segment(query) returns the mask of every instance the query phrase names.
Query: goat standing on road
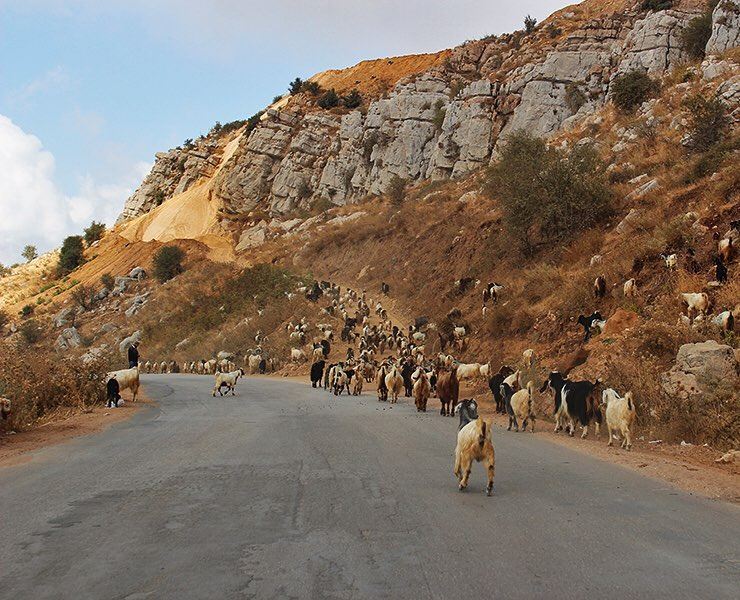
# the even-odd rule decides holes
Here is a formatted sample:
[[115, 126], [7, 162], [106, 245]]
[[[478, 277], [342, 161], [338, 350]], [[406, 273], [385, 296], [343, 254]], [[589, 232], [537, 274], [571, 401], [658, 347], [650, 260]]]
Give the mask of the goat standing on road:
[[472, 399], [467, 399], [458, 404], [456, 409], [460, 416], [460, 422], [455, 453], [454, 474], [458, 480], [460, 492], [467, 488], [473, 461], [483, 462], [487, 473], [487, 480], [486, 492], [489, 497], [492, 493], [495, 471], [495, 455], [491, 437], [491, 425], [478, 416], [476, 400]]

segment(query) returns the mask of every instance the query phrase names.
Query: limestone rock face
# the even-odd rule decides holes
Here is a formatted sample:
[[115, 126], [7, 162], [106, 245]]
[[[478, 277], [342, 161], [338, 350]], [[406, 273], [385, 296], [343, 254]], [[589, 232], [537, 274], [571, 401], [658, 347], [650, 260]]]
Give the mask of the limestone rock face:
[[713, 390], [720, 384], [737, 388], [738, 382], [738, 365], [733, 349], [729, 346], [710, 340], [702, 343], [686, 344], [680, 347], [676, 359], [676, 363], [669, 372], [662, 375], [662, 387], [668, 394], [684, 398], [698, 395]]
[[712, 19], [713, 23], [712, 34], [706, 48], [707, 54], [719, 54], [736, 47], [740, 45], [740, 2], [737, 0], [721, 0], [715, 8], [713, 12]]
[[[227, 142], [217, 137], [202, 138], [190, 149], [179, 148], [159, 155], [150, 174], [126, 204], [121, 220], [145, 213], [158, 203], [212, 175], [212, 191], [224, 215], [262, 213], [269, 219], [314, 207], [351, 204], [369, 195], [385, 193], [394, 177], [415, 181], [457, 178], [492, 162], [501, 140], [517, 129], [548, 137], [592, 114], [608, 101], [610, 86], [616, 75], [635, 69], [660, 77], [687, 59], [681, 43], [682, 31], [699, 10], [672, 9], [650, 12], [631, 10], [584, 19], [566, 35], [549, 37], [543, 27], [530, 37], [517, 33], [471, 41], [451, 50], [445, 63], [436, 64], [424, 72], [400, 80], [384, 96], [368, 98], [361, 109], [321, 110], [311, 98], [298, 96], [267, 110], [253, 129], [240, 131], [228, 159], [221, 164]], [[718, 53], [737, 44], [737, 13], [732, 0], [723, 0], [715, 11], [713, 35], [708, 48]], [[240, 249], [253, 247], [270, 237], [273, 225], [252, 223], [239, 240]], [[730, 105], [737, 106], [740, 87], [723, 84], [720, 92]], [[576, 19], [577, 11], [558, 15], [555, 19]], [[630, 140], [620, 140], [616, 150], [627, 150]], [[708, 63], [708, 77], [720, 71]]]

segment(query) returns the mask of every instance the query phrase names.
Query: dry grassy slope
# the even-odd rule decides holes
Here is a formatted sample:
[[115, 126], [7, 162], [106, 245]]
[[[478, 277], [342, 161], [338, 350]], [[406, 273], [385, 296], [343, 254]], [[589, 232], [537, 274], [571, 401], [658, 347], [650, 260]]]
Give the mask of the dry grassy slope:
[[326, 89], [335, 88], [338, 92], [345, 93], [353, 89], [358, 89], [365, 97], [376, 97], [382, 95], [390, 89], [399, 81], [409, 76], [414, 75], [427, 71], [434, 66], [441, 65], [449, 55], [449, 51], [445, 50], [437, 53], [384, 58], [363, 61], [349, 68], [328, 70], [315, 75], [309, 79], [316, 82]]

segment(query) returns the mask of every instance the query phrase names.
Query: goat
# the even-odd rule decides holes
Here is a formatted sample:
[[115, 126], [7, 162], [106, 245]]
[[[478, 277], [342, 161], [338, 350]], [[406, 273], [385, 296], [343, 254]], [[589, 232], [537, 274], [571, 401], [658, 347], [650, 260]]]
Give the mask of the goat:
[[594, 311], [591, 315], [587, 317], [581, 314], [577, 319], [577, 323], [584, 327], [585, 333], [583, 342], [585, 342], [589, 340], [591, 336], [591, 331], [593, 327], [595, 322], [599, 321], [603, 321], [603, 317], [601, 315], [599, 311]]
[[548, 388], [553, 391], [554, 409], [553, 413], [556, 419], [556, 423], [554, 431], [556, 434], [562, 427], [562, 423], [559, 417], [560, 413], [560, 408], [562, 400], [561, 396], [561, 392], [564, 385], [568, 380], [563, 377], [561, 373], [557, 371], [552, 371], [538, 392], [543, 393]]
[[696, 312], [705, 316], [710, 306], [710, 301], [708, 295], [702, 292], [703, 293], [682, 293], [681, 297], [683, 301], [687, 306], [687, 316], [692, 323]]
[[305, 362], [307, 359], [305, 352], [301, 349], [297, 348], [291, 348], [291, 362]]
[[404, 379], [400, 374], [396, 366], [392, 365], [389, 369], [387, 374], [385, 377], [385, 384], [391, 397], [390, 401], [392, 404], [396, 403], [404, 385]]
[[312, 364], [310, 372], [310, 380], [313, 388], [320, 387], [323, 374], [325, 366], [325, 361], [322, 359], [318, 360]]
[[719, 256], [725, 264], [729, 264], [732, 260], [734, 256], [734, 251], [735, 249], [733, 239], [732, 237], [728, 237], [723, 239], [719, 241], [718, 246], [718, 250]]
[[722, 283], [726, 283], [728, 278], [728, 269], [723, 260], [721, 256], [717, 256], [714, 261], [715, 267], [715, 278], [717, 282]]
[[615, 432], [619, 432], [623, 438], [621, 447], [629, 451], [632, 446], [632, 430], [636, 415], [636, 411], [631, 392], [627, 392], [624, 397], [620, 397], [615, 390], [609, 388], [602, 391], [602, 404], [605, 408], [606, 423], [607, 427], [609, 440], [607, 445], [612, 447]]
[[594, 286], [594, 294], [595, 298], [599, 299], [603, 298], [606, 294], [606, 279], [604, 275], [600, 275], [595, 279]]
[[244, 376], [244, 372], [241, 368], [237, 370], [229, 373], [216, 372], [215, 377], [215, 384], [212, 392], [212, 396], [215, 397], [217, 390], [220, 396], [224, 395], [221, 389], [222, 387], [226, 387], [227, 389], [226, 393], [231, 392], [234, 397], [235, 393], [235, 389], [238, 378]]
[[507, 430], [511, 430], [513, 424], [516, 431], [519, 432], [518, 418], [522, 424], [522, 430], [526, 431], [528, 421], [531, 421], [531, 432], [534, 433], [534, 427], [536, 418], [533, 409], [533, 401], [534, 381], [529, 381], [525, 389], [522, 389], [514, 393], [509, 385], [505, 383], [501, 385], [501, 393], [505, 400], [506, 409], [509, 417], [509, 422]]
[[354, 383], [352, 393], [355, 396], [359, 396], [362, 394], [363, 384], [363, 378], [358, 371], [354, 379]]
[[388, 400], [388, 388], [385, 382], [387, 373], [385, 364], [383, 364], [378, 370], [376, 377], [376, 385], [378, 397], [378, 400], [384, 402]]
[[487, 480], [486, 493], [488, 497], [492, 493], [495, 471], [495, 453], [491, 438], [491, 426], [483, 419], [478, 417], [477, 410], [477, 405], [472, 398], [461, 402], [457, 409], [460, 414], [460, 424], [455, 452], [454, 474], [459, 483], [459, 490], [464, 491], [467, 487], [473, 461], [483, 462], [487, 472]]
[[132, 393], [132, 401], [136, 402], [138, 391], [140, 384], [138, 367], [134, 367], [132, 368], [108, 372], [106, 378], [106, 384], [109, 379], [114, 377], [117, 379], [119, 386], [119, 391], [123, 391], [125, 389], [130, 389]]
[[668, 255], [662, 254], [659, 256], [664, 260], [666, 267], [670, 270], [675, 270], [678, 263], [678, 258], [676, 253]]
[[732, 311], [728, 310], [720, 313], [711, 319], [711, 323], [716, 326], [720, 328], [722, 331], [733, 332], [735, 328], [735, 318]]
[[503, 396], [500, 391], [500, 387], [506, 377], [512, 374], [515, 371], [510, 367], [505, 365], [500, 368], [499, 372], [488, 379], [488, 385], [494, 399], [496, 406], [496, 412], [500, 414], [504, 414], [506, 413]]
[[595, 435], [599, 436], [602, 417], [599, 403], [595, 397], [602, 383], [598, 379], [593, 383], [586, 381], [566, 381], [561, 390], [561, 402], [556, 419], [561, 419], [567, 418], [569, 422], [569, 434], [572, 438], [574, 434], [576, 420], [580, 423], [582, 430], [581, 439], [586, 438], [589, 424], [593, 420], [595, 424]]
[[472, 379], [481, 375], [481, 371], [482, 365], [478, 363], [471, 363], [469, 364], [462, 364], [458, 365], [457, 370], [457, 376], [458, 380]]
[[428, 400], [431, 394], [431, 387], [428, 376], [423, 367], [418, 367], [413, 376], [415, 380], [413, 387], [413, 394], [415, 401], [417, 412], [426, 412]]
[[440, 414], [443, 416], [453, 416], [459, 397], [459, 382], [457, 378], [456, 370], [454, 368], [448, 371], [443, 371], [439, 373], [436, 387], [438, 396], [441, 402], [441, 409]]
[[624, 297], [635, 297], [637, 293], [636, 279], [632, 278], [624, 282], [623, 289], [623, 293]]
[[403, 384], [405, 392], [405, 397], [411, 397], [413, 392], [413, 385], [412, 376], [415, 370], [415, 366], [413, 361], [406, 359], [402, 365], [401, 370], [401, 376], [403, 380]]

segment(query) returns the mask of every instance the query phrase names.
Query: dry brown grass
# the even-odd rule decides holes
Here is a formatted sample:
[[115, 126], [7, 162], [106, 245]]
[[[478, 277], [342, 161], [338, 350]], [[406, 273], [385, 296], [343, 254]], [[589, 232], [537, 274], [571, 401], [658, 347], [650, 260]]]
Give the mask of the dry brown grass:
[[86, 409], [92, 405], [104, 402], [106, 394], [105, 390], [104, 375], [116, 365], [116, 357], [109, 354], [88, 364], [83, 364], [75, 357], [64, 358], [38, 347], [32, 352], [13, 347], [10, 341], [0, 343], [0, 396], [8, 397], [13, 405], [8, 427], [14, 430], [25, 430], [61, 408]]

